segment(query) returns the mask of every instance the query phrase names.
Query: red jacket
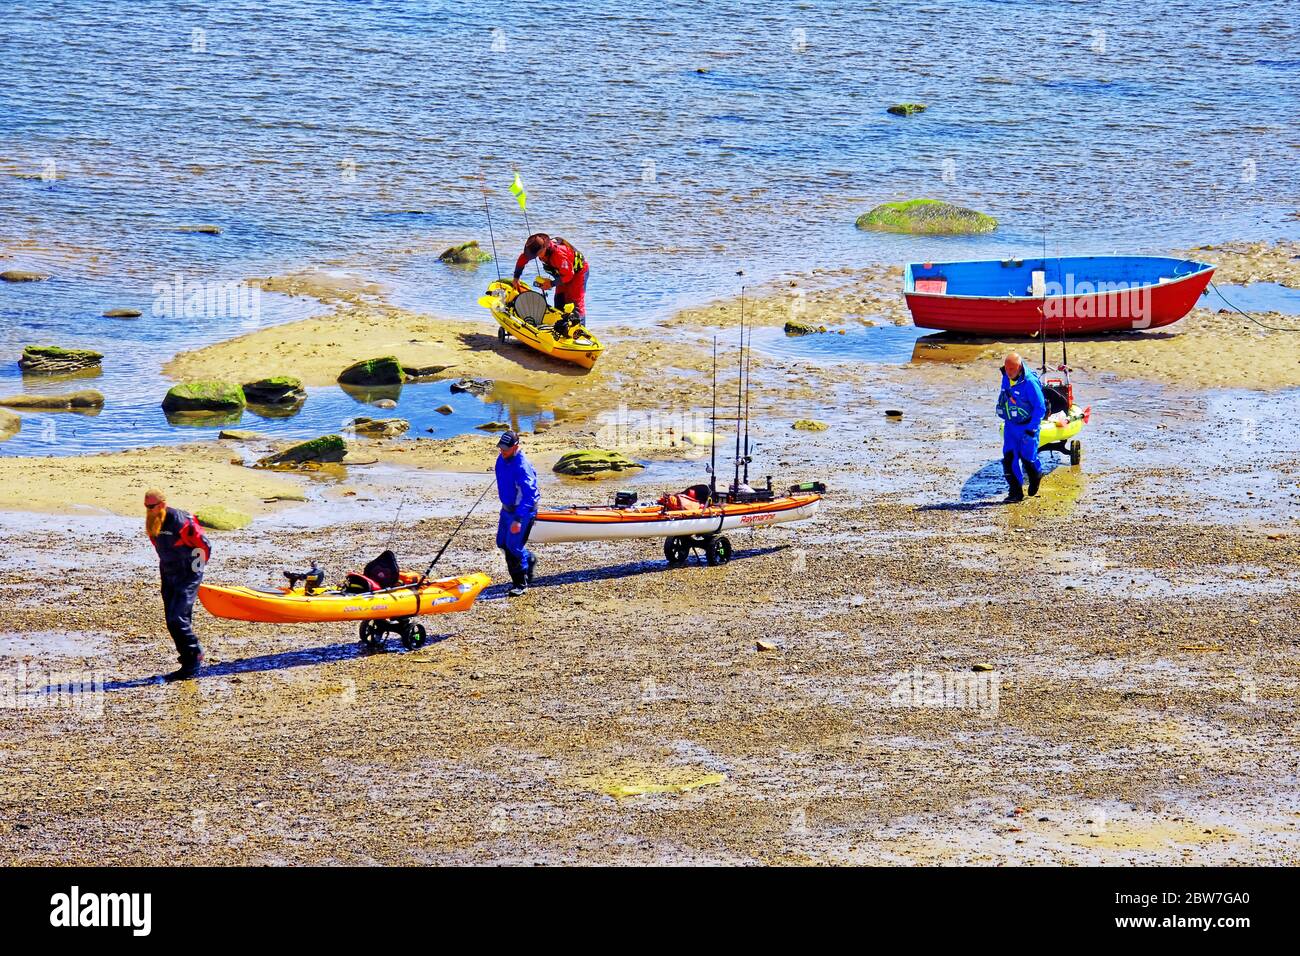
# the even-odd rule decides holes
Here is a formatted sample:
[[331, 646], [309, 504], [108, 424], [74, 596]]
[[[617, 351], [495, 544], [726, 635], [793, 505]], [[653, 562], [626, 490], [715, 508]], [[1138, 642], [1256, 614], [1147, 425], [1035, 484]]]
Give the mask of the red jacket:
[[[558, 284], [569, 283], [588, 268], [585, 256], [564, 239], [553, 236], [536, 257], [543, 267]], [[517, 259], [514, 278], [519, 279], [528, 263], [533, 258], [525, 250]]]

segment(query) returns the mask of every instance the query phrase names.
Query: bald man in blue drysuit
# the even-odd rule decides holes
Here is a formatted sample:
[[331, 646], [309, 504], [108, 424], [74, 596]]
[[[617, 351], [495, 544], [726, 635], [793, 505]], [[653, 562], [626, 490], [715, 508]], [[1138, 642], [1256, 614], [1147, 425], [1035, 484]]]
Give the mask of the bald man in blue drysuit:
[[501, 508], [496, 543], [504, 552], [512, 583], [507, 596], [516, 597], [524, 594], [535, 574], [536, 560], [526, 546], [538, 509], [539, 495], [536, 472], [523, 454], [516, 431], [505, 431], [498, 442], [499, 455], [494, 467]]
[[1037, 494], [1042, 477], [1042, 469], [1039, 457], [1039, 430], [1046, 413], [1046, 405], [1041, 383], [1036, 373], [1024, 365], [1019, 355], [1013, 352], [1005, 357], [997, 411], [998, 417], [1003, 420], [1003, 470], [1009, 489], [1007, 502], [1018, 502], [1024, 499], [1025, 491], [1022, 487], [1023, 475], [1028, 474], [1028, 494], [1032, 496]]

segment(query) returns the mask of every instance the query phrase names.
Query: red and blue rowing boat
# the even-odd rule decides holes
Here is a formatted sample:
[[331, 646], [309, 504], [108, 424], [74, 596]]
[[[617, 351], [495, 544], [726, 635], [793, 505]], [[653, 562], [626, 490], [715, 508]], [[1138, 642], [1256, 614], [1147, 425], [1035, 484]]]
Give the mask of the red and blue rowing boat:
[[904, 277], [904, 297], [916, 327], [981, 335], [1086, 334], [1159, 328], [1180, 320], [1190, 311], [1209, 284], [1215, 267], [1204, 263], [1170, 257], [1120, 256], [1090, 256], [908, 264]]

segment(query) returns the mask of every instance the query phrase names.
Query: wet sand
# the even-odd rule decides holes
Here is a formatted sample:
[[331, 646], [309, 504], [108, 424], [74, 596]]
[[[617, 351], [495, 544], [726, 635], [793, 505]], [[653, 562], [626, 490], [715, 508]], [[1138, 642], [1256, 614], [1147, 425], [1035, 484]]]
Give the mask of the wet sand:
[[231, 461], [238, 457], [231, 443], [214, 442], [204, 445], [141, 449], [100, 455], [53, 457], [0, 457], [0, 511], [29, 511], [53, 514], [104, 512], [142, 517], [141, 501], [146, 487], [165, 488], [171, 505], [190, 511], [209, 505], [218, 505], [255, 515], [273, 510], [269, 499], [291, 500], [302, 497], [300, 480], [266, 471], [254, 471]]
[[[75, 559], [41, 520], [6, 514], [0, 551], [0, 648], [8, 664], [106, 673], [102, 717], [52, 708], [0, 709], [0, 796], [6, 805], [0, 863], [607, 863], [1292, 864], [1300, 862], [1300, 799], [1295, 732], [1300, 672], [1293, 635], [1300, 583], [1300, 468], [1292, 432], [1300, 395], [1280, 378], [1259, 392], [1258, 351], [1212, 355], [1239, 387], [1209, 390], [1128, 369], [1088, 366], [1075, 378], [1079, 397], [1094, 408], [1079, 469], [1058, 462], [1035, 500], [1003, 507], [993, 395], [997, 362], [924, 362], [895, 366], [765, 359], [754, 376], [758, 476], [829, 482], [824, 512], [807, 524], [733, 535], [738, 557], [726, 567], [666, 569], [657, 542], [541, 546], [538, 587], [511, 602], [497, 583], [469, 614], [426, 619], [440, 639], [418, 651], [361, 652], [353, 625], [275, 626], [196, 618], [214, 666], [196, 682], [162, 686], [151, 678], [172, 666], [150, 551], [134, 518], [62, 517], [74, 534], [95, 534], [96, 562]], [[248, 530], [218, 535], [209, 580], [268, 584], [315, 556], [336, 576], [382, 548], [398, 493], [419, 495], [393, 539], [409, 566], [427, 562], [481, 488], [493, 455], [490, 435], [368, 445], [378, 462], [315, 480], [306, 505], [278, 505]], [[698, 367], [643, 345], [640, 365], [611, 348], [610, 379], [595, 379], [585, 413], [621, 400], [636, 408], [670, 408], [677, 375], [699, 394]], [[702, 478], [703, 462], [680, 449], [636, 446], [646, 471], [595, 484], [541, 473], [545, 501], [594, 503], [627, 486], [648, 497]], [[495, 512], [483, 509], [447, 553], [446, 568], [507, 576], [492, 540]], [[543, 465], [564, 446], [591, 444], [596, 423], [580, 415], [528, 440]], [[921, 682], [985, 680], [975, 707], [898, 694], [916, 676]], [[825, 420], [827, 432], [793, 431], [795, 418]], [[342, 345], [319, 368], [347, 365]], [[700, 351], [711, 328], [695, 316]]]

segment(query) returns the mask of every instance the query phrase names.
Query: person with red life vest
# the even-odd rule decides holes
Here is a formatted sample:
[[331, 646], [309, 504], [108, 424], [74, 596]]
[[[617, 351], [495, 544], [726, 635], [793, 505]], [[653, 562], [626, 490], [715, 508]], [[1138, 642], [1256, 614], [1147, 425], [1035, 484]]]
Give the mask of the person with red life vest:
[[571, 315], [555, 333], [562, 338], [571, 324], [586, 324], [585, 292], [590, 270], [585, 256], [564, 239], [540, 233], [528, 236], [523, 251], [516, 261], [513, 280], [517, 291], [524, 288], [521, 276], [529, 262], [536, 259], [550, 276], [555, 290], [554, 307], [562, 312], [568, 303], [574, 306]]
[[183, 679], [195, 676], [204, 662], [205, 655], [192, 626], [193, 607], [212, 548], [199, 522], [188, 513], [167, 506], [165, 495], [159, 490], [151, 489], [145, 492], [146, 532], [158, 555], [162, 594], [166, 625], [178, 651], [180, 669], [167, 676], [171, 679]]

